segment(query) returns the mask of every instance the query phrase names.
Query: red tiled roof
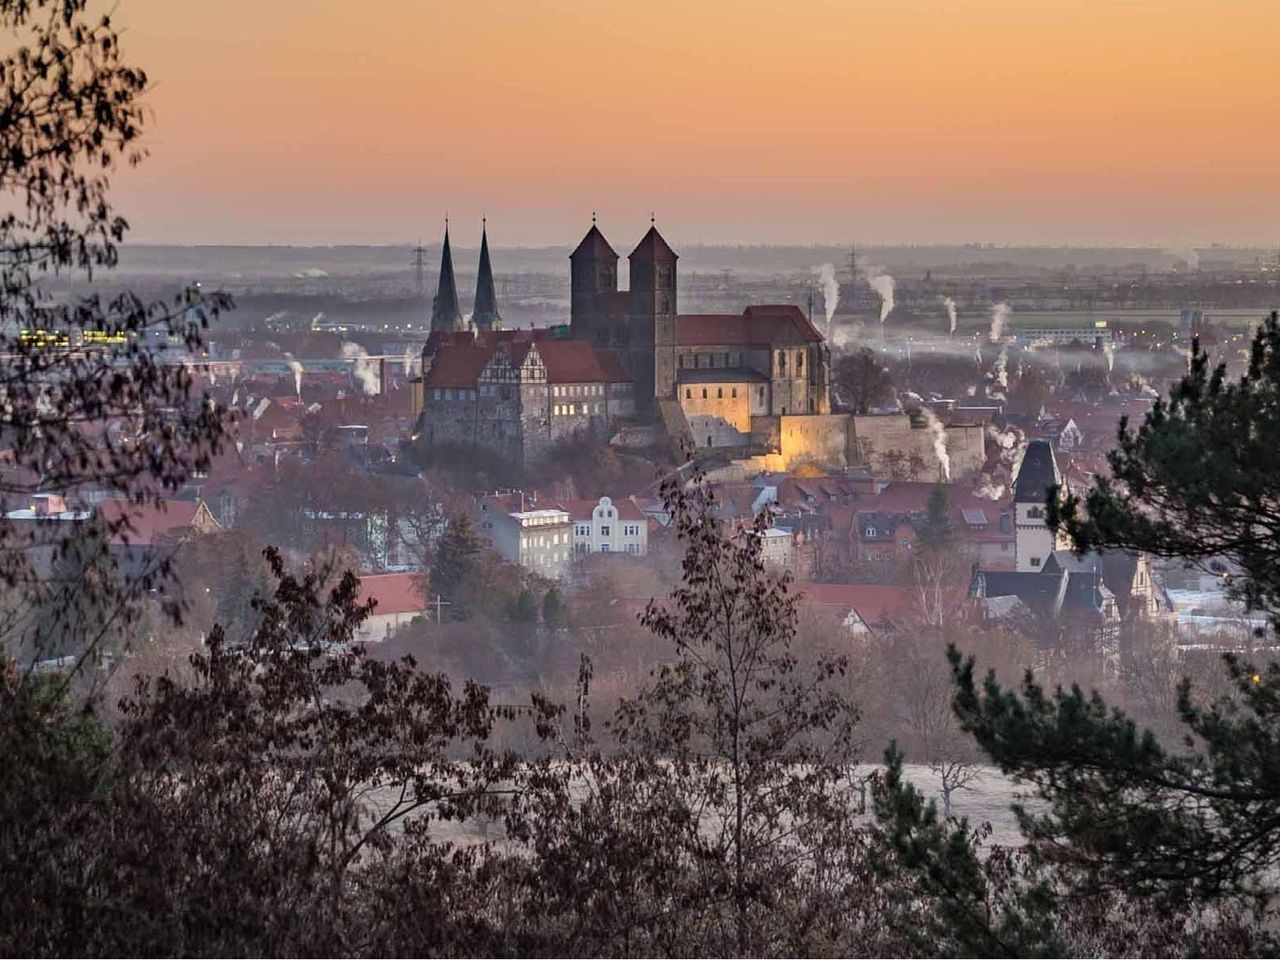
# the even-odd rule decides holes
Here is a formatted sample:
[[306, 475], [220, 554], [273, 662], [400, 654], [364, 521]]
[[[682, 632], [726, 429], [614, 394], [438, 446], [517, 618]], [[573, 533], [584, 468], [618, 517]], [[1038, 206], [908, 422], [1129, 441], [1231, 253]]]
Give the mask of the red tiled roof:
[[425, 604], [419, 591], [417, 581], [419, 575], [412, 573], [392, 573], [388, 574], [368, 575], [361, 576], [359, 600], [362, 604], [373, 598], [377, 602], [372, 615], [405, 614], [419, 613], [425, 610]]
[[546, 340], [536, 345], [547, 371], [547, 383], [569, 383], [604, 382], [607, 376], [599, 364], [593, 346], [585, 340]]
[[741, 315], [727, 314], [681, 314], [676, 319], [676, 340], [680, 346], [703, 346], [813, 343], [822, 341], [822, 336], [799, 308], [793, 305], [763, 305], [748, 307]]
[[904, 612], [910, 607], [910, 593], [905, 587], [877, 585], [829, 583], [809, 583], [800, 586], [804, 599], [811, 603], [826, 606], [836, 606], [855, 609], [866, 624], [873, 625], [884, 621], [895, 614]]
[[[112, 538], [112, 543], [121, 544], [127, 542], [132, 545], [148, 546], [163, 534], [195, 529], [203, 501], [165, 500], [158, 506], [147, 504], [137, 504], [123, 499], [109, 499], [101, 502], [97, 508], [99, 517], [108, 523], [115, 523], [127, 516], [129, 521], [128, 528]], [[210, 515], [206, 520], [216, 526]]]
[[493, 354], [493, 348], [480, 346], [442, 346], [437, 352], [433, 363], [425, 378], [424, 386], [428, 388], [442, 387], [475, 389], [480, 372]]
[[605, 376], [606, 383], [623, 383], [630, 382], [631, 378], [624, 366], [618, 353], [611, 349], [596, 349], [595, 353], [597, 361]]

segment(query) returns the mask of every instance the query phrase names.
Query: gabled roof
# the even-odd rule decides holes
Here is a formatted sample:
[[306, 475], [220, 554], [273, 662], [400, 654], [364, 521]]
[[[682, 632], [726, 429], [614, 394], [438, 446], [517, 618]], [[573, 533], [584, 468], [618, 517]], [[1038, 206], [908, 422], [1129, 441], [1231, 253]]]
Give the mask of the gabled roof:
[[377, 602], [372, 615], [413, 614], [423, 612], [426, 606], [418, 586], [418, 573], [391, 573], [390, 574], [362, 575], [360, 579], [359, 602], [363, 604], [372, 598]]
[[581, 340], [552, 340], [539, 341], [537, 349], [547, 370], [547, 383], [563, 383], [606, 382], [606, 375], [597, 359], [595, 350], [589, 342]]
[[615, 350], [599, 348], [595, 350], [596, 359], [604, 374], [606, 382], [613, 383], [626, 383], [631, 382], [631, 377], [626, 370], [619, 355]]
[[910, 595], [906, 588], [896, 586], [830, 583], [808, 583], [800, 587], [804, 599], [812, 604], [853, 608], [868, 626], [888, 621], [894, 614], [906, 612], [910, 606]]
[[1062, 479], [1050, 442], [1042, 439], [1031, 440], [1028, 445], [1014, 484], [1015, 502], [1045, 504], [1048, 486], [1061, 485]]
[[655, 226], [651, 227], [628, 257], [633, 260], [669, 260], [673, 261], [678, 258], [676, 254], [657, 230]]
[[123, 499], [106, 499], [98, 505], [98, 514], [105, 523], [114, 524], [127, 517], [129, 525], [110, 539], [115, 544], [126, 543], [137, 546], [149, 546], [162, 535], [185, 532], [205, 532], [218, 529], [219, 525], [202, 500], [164, 500], [159, 505], [139, 504]]
[[[553, 505], [568, 513], [571, 519], [579, 522], [591, 520], [595, 509], [600, 504], [598, 499], [582, 498], [578, 499], [556, 499]], [[630, 500], [625, 498], [617, 499], [611, 498], [611, 505], [617, 510], [617, 519], [629, 521], [645, 521], [645, 514]]]
[[493, 348], [480, 346], [443, 346], [437, 350], [434, 361], [424, 380], [424, 386], [431, 389], [436, 387], [474, 389], [480, 373], [493, 354]]
[[571, 261], [580, 257], [594, 259], [609, 259], [616, 262], [618, 256], [595, 224], [593, 223], [590, 229], [576, 248], [570, 255]]
[[741, 314], [683, 314], [676, 317], [676, 339], [680, 346], [758, 345], [821, 343], [824, 338], [796, 305], [762, 305], [749, 307]]

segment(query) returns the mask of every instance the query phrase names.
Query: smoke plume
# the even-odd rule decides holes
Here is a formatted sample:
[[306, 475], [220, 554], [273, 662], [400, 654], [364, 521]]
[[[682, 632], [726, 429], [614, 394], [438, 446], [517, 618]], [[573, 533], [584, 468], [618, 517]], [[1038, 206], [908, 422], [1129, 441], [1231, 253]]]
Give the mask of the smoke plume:
[[996, 342], [1001, 339], [1011, 310], [1007, 303], [1002, 302], [994, 305], [992, 311], [989, 338], [991, 342]]
[[1000, 500], [1004, 496], [1005, 488], [1003, 484], [995, 482], [995, 478], [988, 474], [983, 472], [974, 493], [977, 497], [994, 501]]
[[832, 322], [839, 300], [839, 289], [834, 266], [829, 263], [824, 263], [817, 268], [818, 277], [824, 300], [824, 308], [827, 336], [830, 337]]
[[895, 306], [895, 279], [874, 265], [867, 265], [862, 268], [862, 276], [880, 298], [881, 304], [879, 319], [882, 327]]
[[922, 406], [921, 411], [924, 417], [926, 425], [932, 435], [933, 441], [933, 448], [941, 466], [945, 482], [951, 482], [951, 464], [947, 446], [947, 437], [945, 427], [932, 409], [926, 406]]
[[1108, 339], [1103, 339], [1103, 351], [1106, 359], [1108, 372], [1112, 372], [1114, 367], [1114, 348], [1112, 342]]
[[1193, 248], [1170, 248], [1165, 251], [1184, 263], [1187, 269], [1191, 271], [1198, 271], [1200, 264], [1200, 258], [1198, 252]]
[[411, 375], [413, 356], [412, 348], [407, 347], [403, 356], [403, 373], [406, 379]]
[[293, 374], [295, 385], [295, 391], [298, 399], [301, 399], [301, 388], [304, 369], [300, 362], [295, 359], [292, 355], [285, 353], [287, 365]]
[[370, 359], [366, 350], [359, 345], [351, 342], [343, 342], [341, 346], [341, 353], [343, 358], [353, 361], [353, 374], [365, 394], [371, 396], [379, 394], [379, 377], [377, 361]]
[[955, 301], [951, 296], [944, 296], [942, 302], [947, 312], [949, 323], [949, 333], [954, 335], [957, 325], [957, 313]]

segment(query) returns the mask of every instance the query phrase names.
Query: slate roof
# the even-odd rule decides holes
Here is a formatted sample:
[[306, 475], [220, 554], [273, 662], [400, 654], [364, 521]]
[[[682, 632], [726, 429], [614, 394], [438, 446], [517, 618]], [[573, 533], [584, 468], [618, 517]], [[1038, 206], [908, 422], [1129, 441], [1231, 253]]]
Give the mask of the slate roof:
[[570, 255], [571, 260], [576, 259], [581, 256], [596, 259], [609, 259], [616, 261], [618, 256], [595, 224], [593, 223], [590, 229], [576, 248]]
[[652, 226], [637, 245], [630, 255], [628, 259], [651, 260], [677, 260], [677, 255], [657, 230], [656, 226]]
[[678, 381], [682, 383], [749, 382], [769, 382], [769, 377], [755, 370], [747, 368], [722, 368], [682, 368], [678, 370]]
[[1029, 443], [1014, 484], [1015, 502], [1044, 504], [1046, 500], [1046, 490], [1051, 485], [1060, 485], [1062, 480], [1051, 444], [1047, 440], [1037, 439]]

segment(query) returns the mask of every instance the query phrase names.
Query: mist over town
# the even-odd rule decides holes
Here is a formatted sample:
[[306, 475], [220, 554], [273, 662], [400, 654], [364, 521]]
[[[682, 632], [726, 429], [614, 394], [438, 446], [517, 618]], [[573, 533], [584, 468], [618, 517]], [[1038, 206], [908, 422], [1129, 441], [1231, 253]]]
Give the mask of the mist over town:
[[[1269, 5], [1052, 3], [1032, 11], [976, 0], [964, 14], [905, 1], [708, 10], [658, 3], [646, 28], [619, 5], [342, 6], [0, 0], [0, 191], [0, 626], [0, 953], [16, 955], [1094, 956], [1268, 955], [1276, 951], [1280, 570], [1280, 194], [1254, 158], [1273, 147], [1271, 66], [1254, 40], [1280, 24]], [[1004, 56], [966, 56], [997, 37]], [[1186, 133], [1215, 114], [1214, 137]]]

